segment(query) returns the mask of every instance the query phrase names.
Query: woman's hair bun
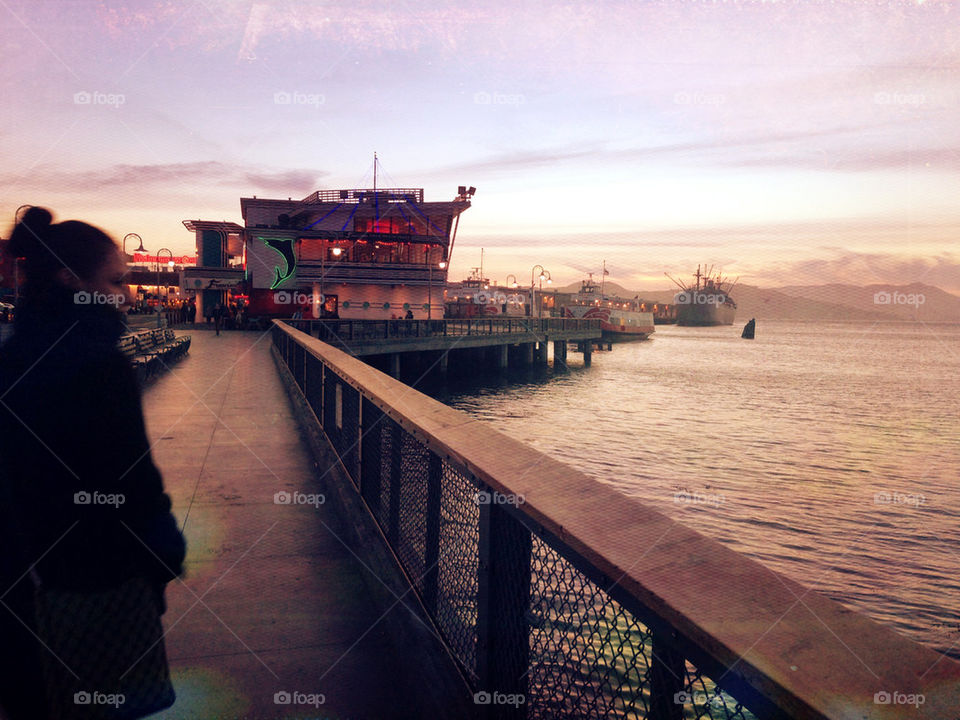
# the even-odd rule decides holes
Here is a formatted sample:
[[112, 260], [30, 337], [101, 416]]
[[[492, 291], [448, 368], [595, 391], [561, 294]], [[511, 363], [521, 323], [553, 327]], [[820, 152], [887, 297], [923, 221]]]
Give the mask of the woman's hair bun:
[[36, 257], [38, 253], [49, 252], [46, 246], [49, 236], [52, 219], [52, 215], [46, 208], [32, 206], [27, 209], [13, 229], [8, 247], [8, 253], [14, 257]]

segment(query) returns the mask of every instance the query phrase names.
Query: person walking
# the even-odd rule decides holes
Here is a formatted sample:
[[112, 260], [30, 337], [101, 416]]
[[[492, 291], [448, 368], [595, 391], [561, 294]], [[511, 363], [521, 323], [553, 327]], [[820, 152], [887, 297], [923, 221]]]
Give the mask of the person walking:
[[223, 308], [220, 302], [215, 304], [212, 313], [217, 337], [220, 335], [220, 331], [223, 318]]
[[13, 337], [0, 348], [0, 585], [5, 608], [0, 613], [0, 717], [19, 720], [104, 717], [104, 706], [85, 701], [93, 691], [124, 697], [122, 717], [140, 718], [172, 705], [175, 697], [169, 678], [160, 618], [165, 610], [164, 586], [182, 573], [186, 549], [159, 471], [152, 461], [134, 369], [116, 345], [123, 328], [123, 278], [127, 271], [116, 243], [100, 229], [75, 220], [54, 224], [48, 210], [31, 206], [10, 234], [9, 253], [23, 259], [26, 283]]
[[191, 301], [187, 306], [187, 320], [191, 326], [194, 326], [197, 312], [197, 309], [195, 301]]

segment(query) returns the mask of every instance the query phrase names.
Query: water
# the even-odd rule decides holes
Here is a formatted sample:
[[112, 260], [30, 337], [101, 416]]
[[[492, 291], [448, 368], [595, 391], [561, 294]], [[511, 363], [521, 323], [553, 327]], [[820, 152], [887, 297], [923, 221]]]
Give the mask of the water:
[[960, 424], [957, 419], [960, 384], [960, 325], [760, 323], [755, 341], [741, 340], [739, 326], [711, 328], [659, 327], [650, 342], [616, 345], [613, 352], [593, 353], [593, 367], [491, 387], [478, 384], [441, 395], [441, 399], [621, 490], [776, 570], [941, 651], [960, 658]]

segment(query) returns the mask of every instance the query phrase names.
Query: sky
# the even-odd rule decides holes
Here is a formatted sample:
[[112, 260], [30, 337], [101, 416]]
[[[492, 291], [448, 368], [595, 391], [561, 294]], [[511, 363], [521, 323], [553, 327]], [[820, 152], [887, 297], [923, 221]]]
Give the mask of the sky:
[[0, 0], [2, 111], [0, 115], [0, 217], [12, 218], [21, 204], [45, 205], [60, 219], [86, 219], [119, 238], [136, 231], [149, 251], [192, 252], [194, 237], [181, 226], [184, 219], [240, 221], [240, 196], [303, 198], [316, 189], [371, 186], [374, 151], [380, 159], [379, 186], [424, 187], [427, 200], [451, 200], [461, 184], [477, 186], [473, 206], [461, 218], [449, 275], [458, 280], [484, 259], [484, 274], [496, 281], [512, 273], [524, 284], [534, 265], [546, 267], [557, 285], [577, 281], [606, 263], [611, 279], [631, 289], [672, 288], [664, 273], [687, 277], [703, 262], [754, 286], [925, 282], [960, 294], [960, 3], [935, 0], [900, 2], [721, 1], [472, 3], [206, 0], [117, 2]]

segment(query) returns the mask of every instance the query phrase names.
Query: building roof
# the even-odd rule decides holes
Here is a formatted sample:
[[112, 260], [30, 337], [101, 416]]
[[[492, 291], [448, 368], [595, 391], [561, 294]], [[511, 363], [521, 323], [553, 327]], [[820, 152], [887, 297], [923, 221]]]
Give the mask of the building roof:
[[244, 229], [242, 225], [228, 221], [183, 220], [183, 224], [189, 231], [194, 232], [198, 230], [209, 230], [220, 231], [230, 233], [241, 233]]

